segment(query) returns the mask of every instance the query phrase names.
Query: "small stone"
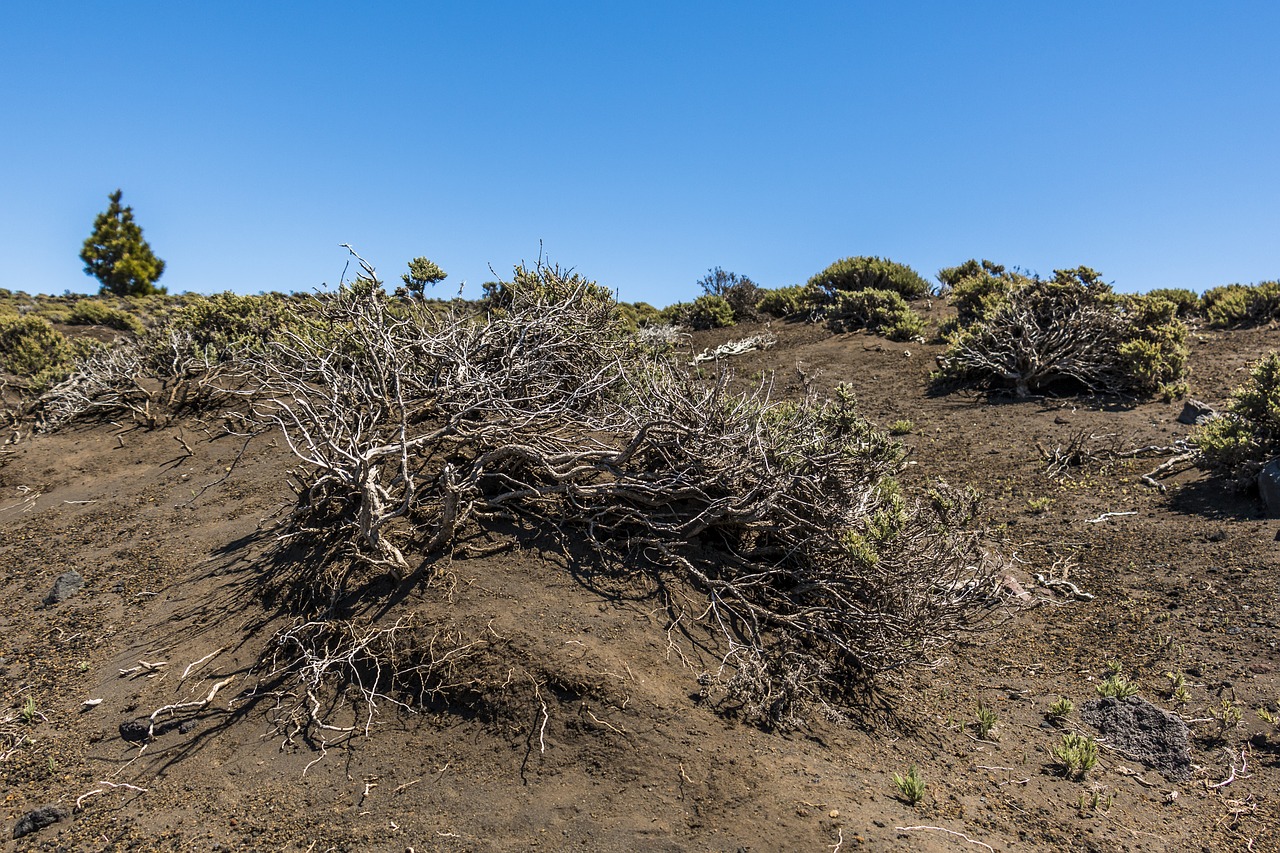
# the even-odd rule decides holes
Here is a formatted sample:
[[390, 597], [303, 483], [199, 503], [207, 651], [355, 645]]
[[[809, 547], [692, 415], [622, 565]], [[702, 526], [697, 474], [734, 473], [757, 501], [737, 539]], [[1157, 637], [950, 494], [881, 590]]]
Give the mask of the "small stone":
[[120, 724], [119, 729], [120, 734], [123, 739], [130, 742], [140, 742], [145, 741], [149, 738], [150, 726], [150, 722], [148, 718], [143, 717], [124, 722]]
[[1280, 460], [1271, 460], [1259, 473], [1257, 479], [1258, 490], [1269, 517], [1280, 517]]
[[1191, 774], [1190, 737], [1186, 723], [1179, 717], [1138, 698], [1103, 697], [1086, 703], [1081, 707], [1080, 716], [1082, 720], [1095, 728], [1108, 739], [1111, 745], [1173, 780], [1184, 780]]
[[45, 603], [49, 605], [60, 603], [74, 595], [84, 585], [84, 579], [77, 571], [71, 570], [62, 574], [55, 582], [51, 591], [45, 599]]
[[839, 817], [840, 813], [838, 809], [832, 809], [829, 813], [829, 818], [835, 819]]
[[57, 822], [68, 819], [70, 814], [65, 808], [54, 805], [47, 805], [31, 811], [22, 816], [14, 825], [12, 837], [17, 839], [38, 831]]
[[1177, 418], [1178, 422], [1187, 425], [1202, 425], [1210, 420], [1217, 414], [1215, 409], [1207, 404], [1193, 399], [1188, 399], [1184, 404], [1183, 410]]

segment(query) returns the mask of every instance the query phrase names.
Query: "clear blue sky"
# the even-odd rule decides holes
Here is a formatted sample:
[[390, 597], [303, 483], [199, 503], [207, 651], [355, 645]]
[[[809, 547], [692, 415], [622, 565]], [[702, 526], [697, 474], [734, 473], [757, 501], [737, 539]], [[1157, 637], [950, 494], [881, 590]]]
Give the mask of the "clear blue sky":
[[307, 290], [340, 277], [348, 241], [394, 282], [410, 257], [426, 254], [449, 272], [446, 295], [466, 279], [469, 291], [540, 250], [634, 300], [664, 304], [696, 295], [696, 279], [715, 264], [773, 287], [801, 281], [843, 255], [876, 254], [909, 263], [926, 275], [975, 255], [1041, 272], [1087, 263], [1124, 291], [1280, 278], [1280, 4], [1273, 2], [863, 2], [783, 3], [615, 2], [62, 2], [6, 3], [0, 33], [0, 286], [32, 292], [94, 291], [76, 254], [117, 186], [168, 268], [162, 282], [173, 292]]

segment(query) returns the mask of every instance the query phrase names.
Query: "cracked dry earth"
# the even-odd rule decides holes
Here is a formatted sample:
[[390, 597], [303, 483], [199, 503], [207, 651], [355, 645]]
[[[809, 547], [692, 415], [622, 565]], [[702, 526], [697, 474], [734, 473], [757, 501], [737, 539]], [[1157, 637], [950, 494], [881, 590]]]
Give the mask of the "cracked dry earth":
[[[399, 608], [446, 606], [459, 636], [500, 636], [507, 686], [484, 701], [412, 713], [387, 705], [363, 721], [369, 732], [342, 744], [293, 736], [257, 662], [282, 617], [262, 596], [273, 519], [293, 500], [284, 476], [295, 460], [269, 435], [252, 441], [223, 483], [191, 498], [232, 468], [242, 443], [192, 421], [146, 432], [99, 423], [21, 439], [0, 456], [0, 761], [6, 850], [640, 850], [1207, 851], [1280, 849], [1280, 732], [1257, 716], [1280, 700], [1279, 521], [1192, 470], [1171, 477], [1163, 494], [1140, 481], [1159, 459], [1101, 460], [1050, 477], [1042, 454], [1084, 435], [1100, 450], [1172, 445], [1191, 431], [1176, 420], [1181, 404], [1062, 396], [1014, 402], [966, 394], [930, 395], [927, 380], [937, 348], [775, 322], [776, 347], [732, 359], [742, 383], [772, 374], [779, 395], [798, 393], [803, 375], [824, 390], [849, 381], [867, 415], [882, 425], [910, 420], [908, 484], [937, 478], [982, 489], [987, 519], [1016, 558], [1012, 575], [1030, 597], [973, 645], [868, 697], [862, 714], [842, 724], [816, 719], [797, 731], [769, 732], [726, 719], [698, 698], [699, 649], [671, 642], [656, 591], [639, 581], [595, 572], [570, 552], [533, 546], [451, 563], [439, 582], [407, 592]], [[1191, 774], [1177, 782], [1104, 744], [1098, 767], [1077, 781], [1056, 773], [1051, 751], [1066, 731], [1097, 734], [1074, 713], [1060, 730], [1044, 717], [1061, 696], [1081, 707], [1108, 671], [1115, 661], [1146, 700], [1189, 721]], [[1223, 403], [1251, 360], [1280, 345], [1276, 328], [1193, 334], [1191, 396]], [[39, 806], [60, 806], [66, 818], [10, 841], [15, 822]], [[902, 800], [892, 778], [913, 763], [928, 785], [915, 807]], [[153, 741], [126, 739], [129, 723], [181, 702], [189, 705], [158, 716]], [[85, 581], [66, 601], [43, 603], [59, 576], [74, 569]], [[742, 326], [696, 336], [694, 350], [763, 330]], [[995, 713], [995, 728], [981, 738], [974, 721], [979, 704]], [[1174, 701], [1168, 671], [1185, 674], [1187, 701]], [[1066, 577], [1088, 600], [1035, 579]], [[1221, 722], [1224, 707], [1240, 710], [1240, 719]]]

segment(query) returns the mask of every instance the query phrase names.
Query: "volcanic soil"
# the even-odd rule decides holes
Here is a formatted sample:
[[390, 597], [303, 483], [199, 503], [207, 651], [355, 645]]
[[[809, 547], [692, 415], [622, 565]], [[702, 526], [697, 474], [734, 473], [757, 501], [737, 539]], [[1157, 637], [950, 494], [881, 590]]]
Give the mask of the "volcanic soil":
[[[850, 383], [867, 417], [898, 430], [911, 455], [904, 481], [913, 488], [937, 479], [982, 490], [984, 511], [1026, 600], [1011, 594], [991, 628], [931, 667], [882, 684], [846, 722], [813, 718], [794, 731], [771, 731], [733, 719], [702, 696], [697, 674], [712, 665], [707, 651], [671, 625], [661, 588], [642, 577], [585, 560], [569, 545], [532, 542], [431, 567], [433, 579], [388, 600], [383, 624], [429, 610], [456, 638], [485, 641], [470, 697], [417, 709], [328, 705], [325, 718], [360, 731], [299, 733], [297, 687], [270, 665], [290, 659], [270, 642], [289, 614], [267, 591], [288, 580], [271, 527], [293, 503], [286, 472], [299, 464], [277, 436], [239, 440], [215, 421], [190, 420], [151, 430], [98, 422], [34, 436], [24, 429], [0, 451], [0, 762], [5, 845], [17, 850], [524, 850], [751, 851], [1280, 850], [1280, 731], [1257, 716], [1280, 700], [1279, 521], [1266, 518], [1258, 502], [1188, 469], [1166, 479], [1163, 493], [1141, 480], [1166, 457], [1125, 454], [1187, 439], [1181, 402], [1140, 402], [1067, 393], [1016, 401], [964, 391], [933, 393], [928, 378], [940, 347], [775, 322], [697, 334], [689, 352], [759, 332], [776, 334], [776, 346], [723, 361], [744, 386], [770, 381], [777, 397]], [[1111, 663], [1138, 686], [1141, 697], [1189, 721], [1191, 777], [1174, 780], [1104, 742], [1099, 765], [1080, 781], [1060, 775], [1051, 752], [1066, 730], [1098, 735], [1075, 711], [1059, 729], [1045, 713], [1062, 696], [1079, 707], [1092, 698]], [[1221, 406], [1257, 357], [1280, 346], [1280, 329], [1192, 330], [1190, 396]], [[64, 819], [12, 842], [9, 832], [24, 814], [50, 804], [66, 810]], [[907, 804], [893, 782], [914, 763], [927, 783], [923, 802]], [[60, 604], [44, 602], [58, 577], [74, 569], [85, 584]], [[127, 723], [180, 703], [155, 717], [154, 739], [141, 741]], [[1052, 473], [1045, 458], [1074, 447], [1076, 463]], [[1174, 702], [1169, 673], [1184, 673], [1189, 701]], [[998, 719], [984, 738], [974, 723], [980, 704]], [[1068, 579], [1083, 595], [1038, 583], [1036, 576]]]

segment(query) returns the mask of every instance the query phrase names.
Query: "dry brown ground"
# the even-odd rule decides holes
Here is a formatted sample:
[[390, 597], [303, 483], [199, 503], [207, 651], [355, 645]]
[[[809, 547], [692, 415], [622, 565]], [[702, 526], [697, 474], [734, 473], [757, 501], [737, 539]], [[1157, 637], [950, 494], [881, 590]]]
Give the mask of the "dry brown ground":
[[[263, 604], [270, 522], [292, 497], [283, 481], [292, 458], [272, 439], [256, 440], [226, 482], [190, 504], [193, 492], [221, 476], [240, 450], [238, 441], [183, 424], [188, 458], [170, 428], [149, 432], [99, 424], [25, 439], [0, 455], [0, 719], [17, 715], [30, 696], [39, 712], [34, 722], [10, 722], [0, 743], [5, 844], [15, 849], [562, 850], [1274, 850], [1280, 849], [1280, 731], [1266, 737], [1254, 710], [1280, 699], [1277, 522], [1262, 517], [1258, 506], [1188, 471], [1162, 495], [1138, 482], [1149, 461], [1089, 467], [1059, 481], [1047, 476], [1040, 452], [1085, 433], [1097, 447], [1169, 444], [1190, 430], [1175, 421], [1181, 404], [1104, 401], [1078, 396], [1012, 402], [927, 391], [935, 345], [899, 344], [860, 334], [832, 336], [820, 328], [775, 323], [779, 346], [733, 360], [741, 382], [772, 375], [779, 394], [795, 393], [802, 373], [825, 389], [849, 381], [868, 415], [883, 425], [909, 418], [910, 480], [941, 478], [985, 491], [987, 514], [1021, 562], [1015, 573], [1043, 602], [1018, 611], [972, 647], [867, 699], [865, 714], [846, 726], [819, 720], [796, 732], [768, 732], [726, 719], [698, 699], [699, 648], [668, 629], [657, 592], [641, 578], [584, 564], [568, 549], [534, 547], [450, 564], [435, 584], [415, 589], [394, 606], [446, 614], [461, 635], [502, 638], [484, 665], [508, 687], [418, 715], [383, 706], [365, 736], [340, 747], [287, 739], [261, 671], [249, 672], [282, 615]], [[1209, 723], [1194, 723], [1193, 778], [1175, 783], [1113, 751], [1083, 783], [1054, 774], [1050, 750], [1061, 734], [1044, 721], [1044, 711], [1058, 696], [1087, 701], [1111, 659], [1120, 662], [1147, 698], [1190, 719], [1206, 719], [1225, 697], [1244, 709], [1244, 722], [1215, 741]], [[1280, 330], [1199, 332], [1193, 345], [1192, 396], [1222, 402], [1250, 360], [1280, 345]], [[196, 725], [164, 732], [143, 750], [121, 738], [119, 724], [170, 703], [201, 697], [226, 676], [236, 676], [207, 709], [178, 716]], [[51, 802], [74, 809], [73, 818], [12, 843], [8, 829], [26, 811]], [[1093, 600], [1068, 602], [1032, 585], [1032, 577], [1062, 560]], [[914, 808], [899, 799], [891, 777], [916, 763], [929, 783], [925, 801]], [[41, 604], [57, 575], [74, 567], [87, 579], [79, 594], [56, 607]], [[1192, 700], [1182, 708], [1169, 702], [1166, 670], [1186, 672]], [[979, 741], [970, 725], [979, 702], [999, 715], [993, 738]], [[698, 336], [697, 348], [757, 330], [741, 327]], [[154, 675], [120, 676], [140, 661], [169, 663]], [[1243, 753], [1249, 765], [1229, 785], [1222, 782]], [[222, 651], [182, 679], [187, 664]], [[1135, 513], [1089, 524], [1103, 512]], [[1052, 501], [1039, 513], [1027, 501]]]

